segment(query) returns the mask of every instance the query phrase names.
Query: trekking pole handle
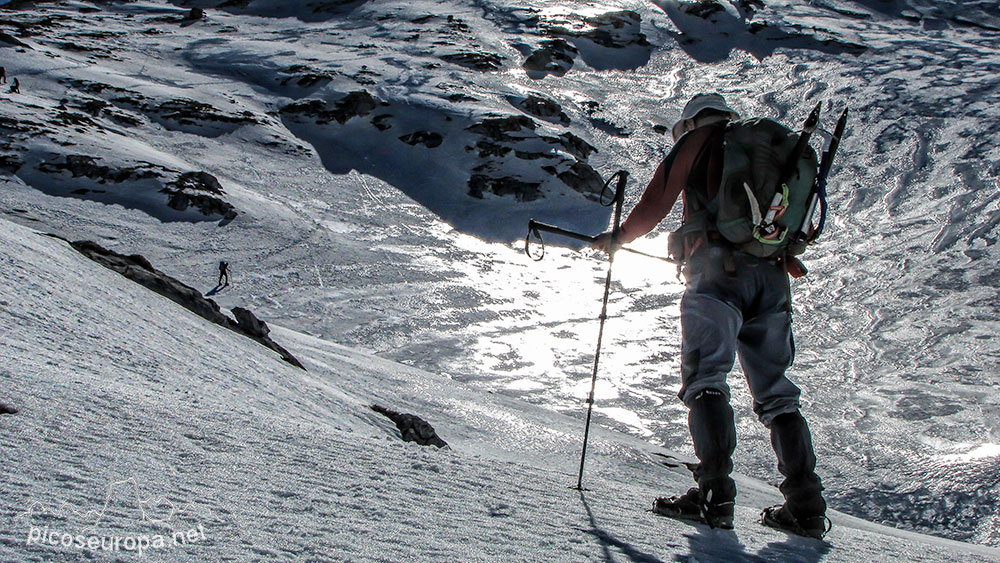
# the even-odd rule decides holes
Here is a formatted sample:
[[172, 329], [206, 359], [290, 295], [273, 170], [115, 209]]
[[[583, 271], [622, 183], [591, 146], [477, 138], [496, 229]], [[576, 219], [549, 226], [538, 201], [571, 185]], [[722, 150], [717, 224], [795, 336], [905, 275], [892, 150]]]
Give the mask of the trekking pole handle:
[[559, 235], [589, 243], [595, 242], [597, 237], [583, 234], [548, 224], [538, 222], [532, 219], [529, 223], [528, 227], [529, 231], [538, 236], [538, 232], [546, 232]]
[[[544, 242], [541, 236], [542, 232], [550, 233], [592, 244], [597, 240], [596, 236], [587, 235], [555, 226], [539, 222], [532, 219], [528, 224], [528, 231], [525, 241], [525, 253], [535, 261], [540, 261], [544, 256]], [[667, 257], [655, 255], [623, 246], [618, 246], [615, 250], [621, 250], [649, 258], [665, 261], [671, 263], [676, 264], [678, 260]], [[538, 256], [533, 255], [530, 250], [530, 243], [532, 235], [538, 240], [542, 250]]]

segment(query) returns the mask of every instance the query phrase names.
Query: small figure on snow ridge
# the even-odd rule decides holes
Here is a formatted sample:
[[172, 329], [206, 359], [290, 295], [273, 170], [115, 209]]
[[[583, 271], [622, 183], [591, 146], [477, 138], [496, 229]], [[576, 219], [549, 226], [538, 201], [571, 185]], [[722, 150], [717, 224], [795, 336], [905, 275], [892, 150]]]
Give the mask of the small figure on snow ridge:
[[227, 261], [219, 261], [219, 276], [218, 287], [224, 287], [229, 285], [229, 273], [228, 271], [229, 265]]

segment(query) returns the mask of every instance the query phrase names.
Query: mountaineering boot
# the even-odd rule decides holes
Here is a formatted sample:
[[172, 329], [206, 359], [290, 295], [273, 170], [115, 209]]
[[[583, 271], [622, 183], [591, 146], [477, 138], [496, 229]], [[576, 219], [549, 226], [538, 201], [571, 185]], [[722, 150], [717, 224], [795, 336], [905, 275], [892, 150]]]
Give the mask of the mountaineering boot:
[[813, 516], [801, 519], [797, 519], [785, 505], [777, 505], [763, 509], [761, 515], [761, 523], [767, 526], [800, 535], [822, 540], [832, 527], [830, 521], [825, 515]]
[[693, 474], [699, 486], [680, 496], [656, 499], [653, 509], [656, 513], [676, 518], [704, 523], [714, 528], [732, 529], [736, 488], [735, 483], [730, 476], [733, 466], [731, 457], [736, 445], [734, 414], [727, 397], [723, 392], [715, 389], [705, 389], [688, 401], [689, 413], [689, 425], [696, 455], [700, 462], [693, 467]]
[[779, 487], [785, 498], [785, 504], [779, 507], [770, 507], [762, 512], [762, 523], [814, 538], [822, 538], [829, 529], [829, 521], [826, 517], [826, 503], [822, 496], [822, 483], [815, 471], [816, 460], [807, 423], [799, 411], [778, 415], [771, 423], [771, 442], [778, 459], [778, 470], [785, 478]]
[[701, 489], [693, 487], [684, 495], [667, 498], [663, 497], [657, 498], [654, 502], [652, 511], [658, 514], [678, 519], [707, 524], [711, 527], [729, 530], [733, 529], [734, 502], [730, 501], [718, 503], [709, 502], [702, 494]]
[[[730, 476], [733, 466], [732, 457], [736, 444], [736, 433], [733, 411], [725, 394], [715, 389], [706, 389], [697, 394], [689, 403], [689, 425], [695, 452], [700, 462], [693, 468], [693, 475], [698, 483], [702, 497], [707, 505], [718, 506], [732, 505], [737, 493], [735, 483]], [[731, 520], [732, 508], [728, 512]]]

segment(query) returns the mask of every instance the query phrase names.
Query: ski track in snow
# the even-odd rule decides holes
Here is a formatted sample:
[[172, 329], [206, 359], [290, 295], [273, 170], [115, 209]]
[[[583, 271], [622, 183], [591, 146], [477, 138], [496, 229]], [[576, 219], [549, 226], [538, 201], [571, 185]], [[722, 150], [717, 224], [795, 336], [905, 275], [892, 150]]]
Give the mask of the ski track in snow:
[[[483, 242], [442, 224], [439, 215], [472, 234], [520, 233], [528, 216], [597, 231], [607, 212], [565, 195], [521, 207], [501, 198], [471, 201], [450, 158], [469, 159], [458, 142], [435, 149], [384, 144], [431, 122], [452, 139], [480, 113], [519, 114], [507, 98], [535, 91], [558, 102], [573, 120], [569, 130], [599, 148], [592, 164], [606, 175], [621, 166], [633, 172], [627, 209], [668, 143], [651, 125], [671, 125], [687, 97], [700, 90], [722, 91], [747, 115], [767, 115], [795, 124], [816, 101], [823, 100], [827, 124], [846, 102], [853, 114], [830, 184], [832, 219], [823, 241], [805, 256], [811, 275], [795, 284], [798, 357], [795, 368], [833, 507], [872, 519], [980, 543], [997, 544], [998, 455], [972, 455], [999, 442], [996, 243], [1000, 221], [997, 16], [988, 3], [913, 2], [771, 2], [750, 19], [794, 36], [774, 44], [747, 32], [733, 4], [725, 13], [731, 34], [687, 42], [705, 23], [678, 14], [674, 1], [564, 4], [535, 1], [514, 8], [494, 2], [384, 3], [325, 21], [253, 17], [209, 9], [206, 21], [184, 26], [162, 20], [185, 12], [160, 1], [108, 6], [89, 16], [80, 2], [39, 8], [57, 18], [51, 33], [27, 39], [38, 48], [25, 52], [2, 49], [8, 74], [22, 76], [24, 95], [3, 94], [3, 115], [31, 121], [57, 110], [57, 101], [80, 92], [59, 81], [67, 77], [104, 83], [159, 100], [190, 97], [233, 115], [249, 110], [259, 125], [184, 125], [116, 100], [108, 110], [143, 122], [137, 127], [104, 118], [107, 135], [83, 124], [64, 138], [118, 164], [140, 159], [179, 169], [206, 169], [219, 177], [242, 216], [226, 226], [146, 214], [153, 204], [144, 196], [121, 207], [44, 194], [65, 194], [69, 175], [0, 179], [2, 211], [18, 222], [73, 238], [92, 238], [127, 253], [140, 252], [166, 272], [209, 290], [220, 256], [233, 263], [234, 286], [214, 297], [225, 306], [248, 306], [269, 321], [576, 416], [587, 390], [604, 266], [589, 255], [550, 249], [546, 262], [531, 264], [516, 245]], [[671, 267], [619, 256], [596, 410], [597, 422], [690, 454], [683, 406], [676, 399], [679, 332], [676, 303], [682, 289]], [[528, 22], [534, 14], [600, 13], [613, 7], [637, 10], [653, 48], [641, 65], [575, 38], [582, 52], [566, 75], [533, 79], [518, 70], [519, 46], [543, 38]], [[335, 99], [362, 88], [387, 101], [399, 121], [384, 139], [354, 119], [341, 128], [294, 126], [275, 111], [292, 100]], [[767, 435], [753, 417], [747, 393], [733, 381], [740, 436], [737, 469], [761, 480], [775, 477]], [[507, 58], [501, 71], [487, 74], [452, 65], [433, 67], [442, 48], [494, 50]], [[307, 87], [281, 81], [291, 66], [304, 62], [336, 77]], [[49, 327], [52, 343], [79, 329], [28, 314], [24, 322]], [[36, 140], [26, 151], [30, 166], [46, 160], [55, 145]], [[127, 361], [142, 340], [103, 352], [108, 363]], [[94, 369], [82, 343], [67, 363], [74, 370]], [[662, 236], [637, 244], [643, 250], [662, 254]], [[156, 371], [161, 361], [150, 354], [133, 369]], [[444, 103], [446, 93], [471, 94], [477, 102]], [[707, 63], [704, 42], [727, 55]], [[441, 26], [450, 13], [470, 28]], [[355, 143], [355, 162], [335, 150]], [[864, 45], [865, 52], [836, 51], [848, 43]], [[111, 409], [112, 395], [93, 399]], [[95, 50], [69, 49], [67, 40]], [[426, 14], [434, 24], [412, 22]], [[167, 360], [182, 352], [164, 349]]]

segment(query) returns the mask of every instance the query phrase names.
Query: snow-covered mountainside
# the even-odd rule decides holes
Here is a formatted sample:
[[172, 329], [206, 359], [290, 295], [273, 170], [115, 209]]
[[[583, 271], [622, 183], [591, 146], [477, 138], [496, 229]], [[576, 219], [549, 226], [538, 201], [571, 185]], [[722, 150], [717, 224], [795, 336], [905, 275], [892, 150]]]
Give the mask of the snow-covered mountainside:
[[[862, 561], [890, 558], [909, 561], [990, 561], [1000, 557], [998, 550], [894, 530], [840, 514], [831, 514], [835, 527], [827, 542], [791, 537], [757, 524], [757, 509], [781, 501], [774, 487], [742, 477], [738, 534], [696, 528], [644, 511], [649, 499], [664, 490], [689, 486], [688, 470], [659, 465], [649, 443], [621, 434], [600, 430], [594, 435], [584, 494], [574, 490], [579, 421], [509, 398], [474, 390], [455, 381], [285, 329], [275, 332], [304, 358], [308, 372], [290, 366], [271, 350], [218, 326], [92, 262], [61, 241], [0, 219], [0, 302], [4, 309], [4, 400], [17, 405], [21, 412], [0, 418], [4, 492], [0, 555], [6, 561], [71, 561], [86, 556], [163, 561], [282, 560], [512, 560], [519, 561], [639, 559]], [[368, 407], [373, 404], [416, 410], [430, 418], [452, 446], [442, 450], [404, 443], [393, 425]]]
[[[5, 517], [45, 494], [93, 510], [105, 484], [136, 476], [145, 495], [178, 488], [171, 500], [215, 499], [204, 518], [227, 519], [229, 490], [258, 512], [243, 529], [234, 515], [217, 549], [251, 549], [252, 534], [287, 517], [298, 523], [336, 492], [305, 487], [323, 473], [301, 473], [270, 489], [252, 483], [249, 475], [278, 474], [281, 458], [302, 467], [327, 438], [345, 454], [375, 460], [396, 446], [350, 442], [337, 428], [377, 437], [363, 403], [388, 392], [395, 408], [431, 418], [453, 392], [467, 409], [483, 389], [503, 397], [504, 417], [555, 417], [567, 443], [492, 448], [490, 435], [447, 440], [461, 456], [476, 451], [503, 469], [470, 469], [474, 463], [408, 449], [391, 463], [402, 472], [408, 455], [438, 469], [438, 485], [458, 504], [456, 483], [440, 476], [443, 463], [473, 482], [485, 471], [518, 474], [517, 462], [566, 464], [576, 427], [551, 412], [579, 417], [589, 380], [604, 264], [595, 255], [549, 247], [545, 261], [532, 263], [517, 244], [529, 217], [593, 234], [606, 228], [610, 213], [597, 202], [603, 179], [620, 168], [632, 172], [627, 209], [671, 143], [668, 130], [692, 93], [718, 90], [745, 115], [766, 115], [795, 126], [821, 100], [826, 124], [845, 106], [852, 116], [830, 183], [832, 225], [805, 257], [811, 275], [794, 283], [798, 356], [794, 376], [802, 387], [831, 507], [861, 518], [971, 542], [1000, 546], [1000, 428], [997, 237], [1000, 233], [999, 10], [995, 2], [917, 0], [509, 2], [490, 0], [280, 2], [272, 1], [15, 2], [0, 8], [0, 63], [21, 92], [0, 83], [0, 209], [10, 221], [72, 239], [90, 239], [124, 254], [142, 253], [158, 268], [206, 292], [215, 285], [218, 260], [230, 261], [233, 283], [212, 296], [224, 307], [249, 307], [272, 326], [277, 341], [313, 368], [304, 376], [284, 367], [224, 391], [264, 354], [212, 335], [215, 346], [193, 347], [187, 320], [163, 320], [141, 339], [131, 322], [113, 329], [126, 343], [101, 342], [122, 313], [108, 308], [132, 283], [89, 267], [66, 278], [44, 265], [57, 242], [33, 243], [5, 256], [5, 277], [25, 268], [63, 288], [51, 295], [27, 284], [4, 292], [0, 399], [23, 411], [0, 419], [6, 442], [24, 463], [4, 463]], [[598, 388], [597, 423], [690, 456], [684, 408], [674, 396], [679, 385], [677, 304], [682, 287], [670, 265], [619, 254]], [[736, 468], [750, 479], [775, 480], [773, 454], [744, 391], [734, 384], [740, 439]], [[436, 374], [437, 402], [419, 402], [394, 388], [412, 372], [331, 343], [367, 352]], [[633, 526], [622, 513], [625, 536], [578, 523], [567, 526], [596, 531], [582, 545], [627, 551]], [[350, 356], [371, 375], [334, 385], [336, 368], [314, 369], [328, 354]], [[629, 482], [605, 500], [635, 507], [664, 492]], [[148, 401], [136, 417], [101, 418], [121, 394]], [[197, 455], [184, 433], [212, 455], [213, 479], [197, 482]], [[227, 487], [220, 484], [244, 439], [253, 453]], [[356, 505], [346, 516], [384, 521], [389, 513]], [[187, 373], [211, 408], [186, 403]], [[59, 399], [80, 384], [94, 393], [94, 401]], [[663, 254], [664, 235], [637, 242], [641, 250]], [[437, 552], [413, 550], [354, 552], [354, 557]], [[21, 536], [3, 536], [3, 549], [24, 550]], [[68, 323], [89, 300], [97, 311]], [[275, 444], [293, 439], [306, 445], [278, 451]], [[456, 423], [450, 430], [465, 435], [477, 424]], [[86, 449], [97, 435], [114, 445]], [[271, 406], [285, 414], [250, 415]], [[51, 438], [32, 443], [23, 430]]]

